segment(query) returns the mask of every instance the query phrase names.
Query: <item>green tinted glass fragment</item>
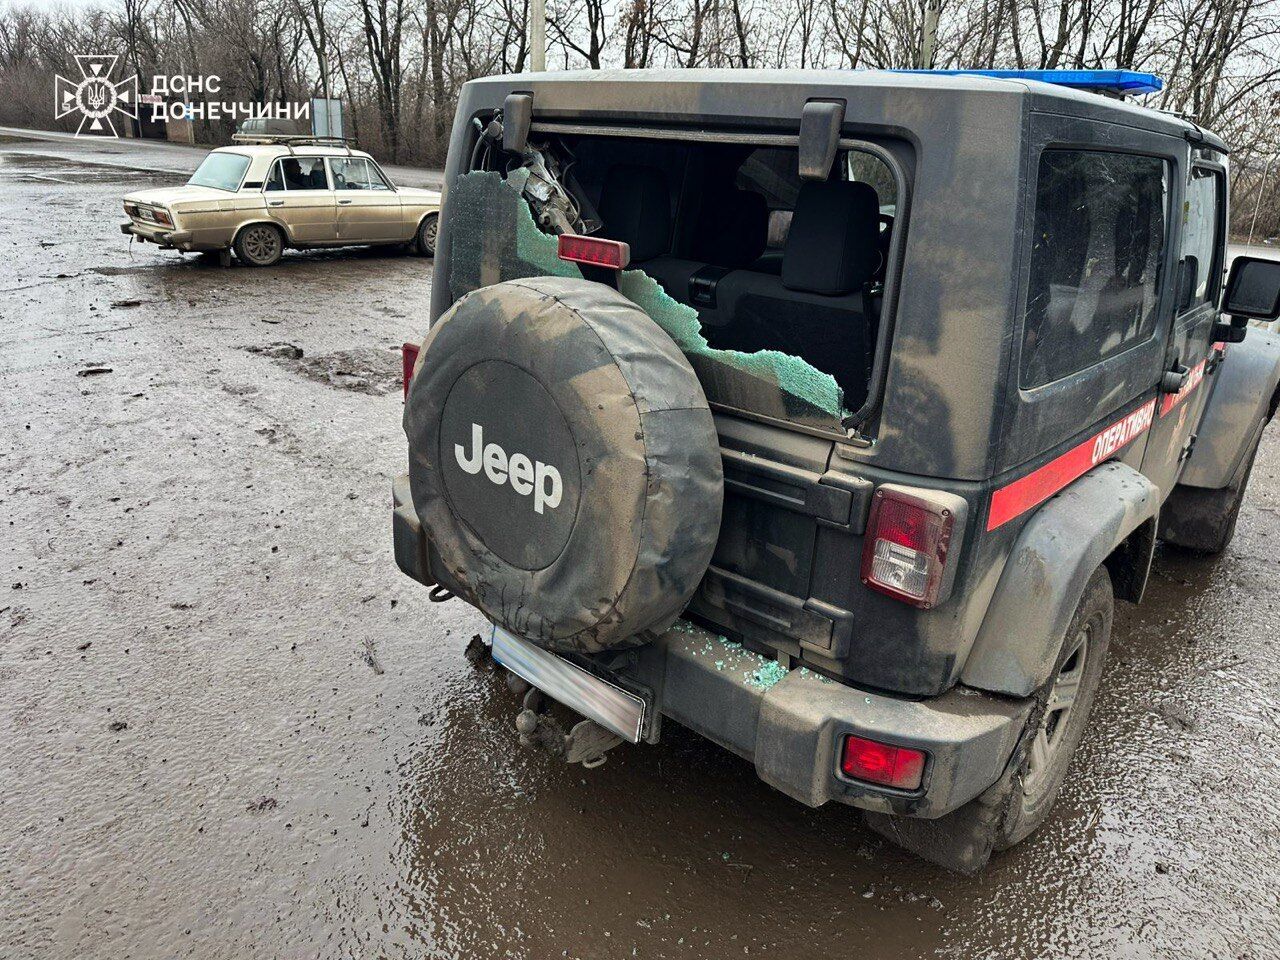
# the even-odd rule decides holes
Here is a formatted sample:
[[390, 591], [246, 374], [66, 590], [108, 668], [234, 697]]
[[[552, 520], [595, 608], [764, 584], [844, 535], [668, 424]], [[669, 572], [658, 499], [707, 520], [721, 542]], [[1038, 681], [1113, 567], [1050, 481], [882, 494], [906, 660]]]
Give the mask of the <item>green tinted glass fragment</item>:
[[[620, 291], [648, 314], [673, 339], [689, 359], [709, 399], [724, 406], [834, 428], [844, 413], [842, 392], [834, 379], [799, 357], [774, 350], [746, 352], [713, 348], [706, 338], [696, 310], [671, 298], [642, 268], [622, 272], [619, 282]], [[577, 265], [559, 259], [557, 238], [540, 230], [521, 191], [528, 172], [517, 168], [505, 181], [499, 173], [479, 171], [462, 175], [452, 185], [449, 198], [450, 289], [454, 298], [503, 280], [545, 275], [582, 277]]]

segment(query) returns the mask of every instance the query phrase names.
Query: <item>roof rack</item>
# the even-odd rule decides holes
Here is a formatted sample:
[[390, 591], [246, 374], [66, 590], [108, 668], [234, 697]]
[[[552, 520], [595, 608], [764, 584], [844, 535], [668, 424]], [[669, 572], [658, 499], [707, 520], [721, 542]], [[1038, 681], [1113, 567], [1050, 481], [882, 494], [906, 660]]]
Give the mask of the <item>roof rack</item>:
[[279, 144], [290, 147], [304, 145], [344, 146], [350, 154], [352, 145], [356, 142], [355, 138], [328, 136], [320, 136], [309, 134], [289, 135], [285, 134], [251, 133], [235, 133], [231, 138], [234, 142], [266, 145]]
[[999, 79], [1032, 80], [1119, 97], [1132, 96], [1159, 92], [1163, 87], [1163, 81], [1154, 74], [1121, 69], [1081, 70], [1003, 69], [937, 69], [933, 70], [903, 70], [897, 72], [928, 73], [943, 75], [970, 75], [991, 77]]

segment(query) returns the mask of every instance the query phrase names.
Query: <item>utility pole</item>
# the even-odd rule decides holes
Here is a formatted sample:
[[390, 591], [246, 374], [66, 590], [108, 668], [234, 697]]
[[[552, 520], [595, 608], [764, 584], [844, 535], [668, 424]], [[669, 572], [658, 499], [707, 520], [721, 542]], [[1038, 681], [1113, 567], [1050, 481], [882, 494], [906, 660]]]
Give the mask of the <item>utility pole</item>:
[[530, 0], [530, 41], [531, 69], [535, 72], [544, 71], [546, 67], [545, 60], [546, 36], [546, 19], [545, 0]]
[[916, 65], [918, 69], [929, 69], [933, 67], [937, 30], [940, 8], [940, 0], [928, 0], [925, 7], [924, 13], [922, 42], [918, 61]]

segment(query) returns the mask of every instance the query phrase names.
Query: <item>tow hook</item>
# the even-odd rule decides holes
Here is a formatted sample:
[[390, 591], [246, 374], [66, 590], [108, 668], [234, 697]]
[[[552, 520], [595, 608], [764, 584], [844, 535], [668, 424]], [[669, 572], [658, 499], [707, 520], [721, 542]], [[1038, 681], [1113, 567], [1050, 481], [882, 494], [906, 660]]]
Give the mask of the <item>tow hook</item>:
[[589, 719], [579, 720], [566, 735], [560, 722], [545, 711], [545, 700], [542, 693], [514, 674], [509, 674], [508, 685], [515, 692], [524, 694], [523, 706], [514, 721], [522, 746], [540, 749], [571, 764], [581, 763], [587, 769], [598, 767], [606, 761], [606, 752], [623, 742], [622, 738]]

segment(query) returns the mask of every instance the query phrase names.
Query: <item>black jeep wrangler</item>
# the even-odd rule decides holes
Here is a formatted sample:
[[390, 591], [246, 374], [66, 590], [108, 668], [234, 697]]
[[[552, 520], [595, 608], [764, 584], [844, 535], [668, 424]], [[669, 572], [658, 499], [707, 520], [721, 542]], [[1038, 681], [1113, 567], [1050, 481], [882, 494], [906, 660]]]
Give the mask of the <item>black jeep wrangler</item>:
[[[1157, 539], [1212, 554], [1229, 543], [1261, 434], [1280, 400], [1280, 338], [1246, 326], [1280, 311], [1280, 263], [1237, 257], [1225, 282], [1228, 146], [1191, 122], [1127, 103], [1112, 89], [1083, 89], [1018, 78], [911, 72], [685, 71], [536, 74], [478, 80], [464, 86], [450, 144], [429, 331], [416, 360], [404, 410], [410, 472], [394, 485], [397, 564], [440, 598], [460, 596], [493, 622], [490, 651], [524, 701], [516, 723], [521, 740], [590, 766], [619, 741], [654, 742], [671, 719], [750, 760], [764, 781], [811, 807], [834, 800], [864, 809], [872, 827], [929, 859], [966, 871], [1030, 834], [1046, 817], [1085, 729], [1109, 644], [1114, 599], [1141, 600]], [[567, 733], [548, 698], [582, 716]]]

